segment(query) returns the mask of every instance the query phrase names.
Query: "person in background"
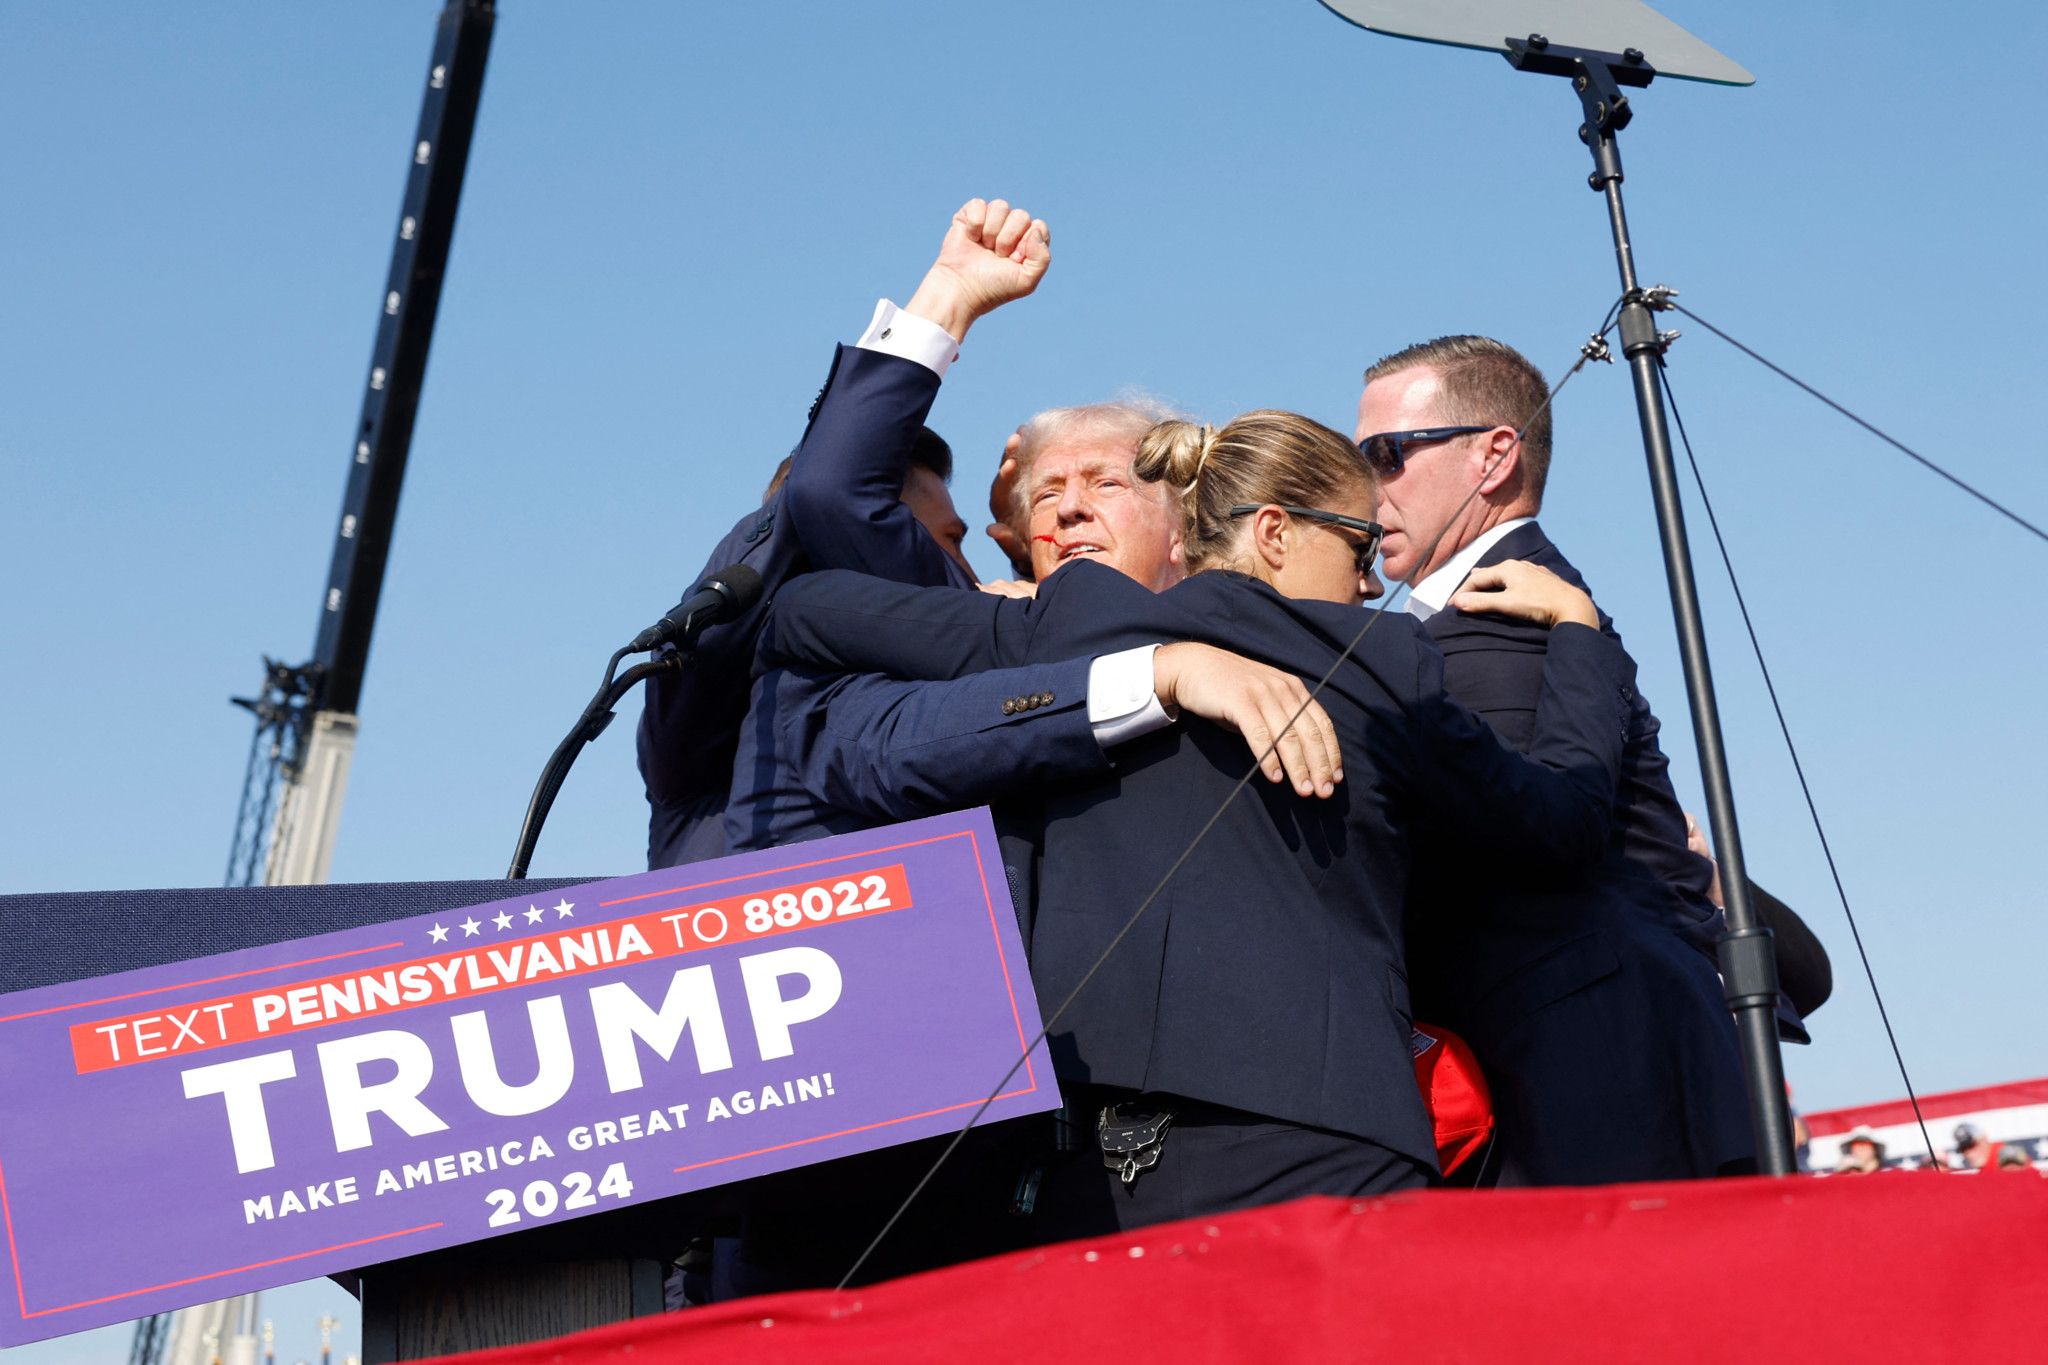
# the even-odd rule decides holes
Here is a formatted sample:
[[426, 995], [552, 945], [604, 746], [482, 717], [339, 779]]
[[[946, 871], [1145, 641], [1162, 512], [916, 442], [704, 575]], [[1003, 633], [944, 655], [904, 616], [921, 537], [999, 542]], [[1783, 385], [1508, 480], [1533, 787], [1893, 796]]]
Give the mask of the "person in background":
[[1842, 1145], [1841, 1152], [1834, 1174], [1870, 1174], [1882, 1170], [1885, 1158], [1885, 1145], [1865, 1126], [1852, 1131]]
[[1957, 1125], [1952, 1134], [1954, 1147], [1950, 1165], [1955, 1170], [1977, 1171], [1996, 1167], [1999, 1163], [2003, 1144], [1990, 1140], [1980, 1126], [1971, 1122], [1964, 1122]]

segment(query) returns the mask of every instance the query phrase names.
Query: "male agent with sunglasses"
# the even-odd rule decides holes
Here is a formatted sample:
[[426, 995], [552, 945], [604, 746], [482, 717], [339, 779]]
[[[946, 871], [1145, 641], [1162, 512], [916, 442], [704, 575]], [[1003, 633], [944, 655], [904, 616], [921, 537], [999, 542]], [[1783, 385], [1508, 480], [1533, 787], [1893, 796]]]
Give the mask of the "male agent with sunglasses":
[[[1607, 857], [1570, 884], [1540, 884], [1519, 867], [1484, 867], [1475, 860], [1436, 860], [1441, 875], [1410, 893], [1410, 965], [1417, 1011], [1460, 1032], [1474, 1048], [1492, 1085], [1499, 1135], [1482, 1180], [1503, 1185], [1588, 1184], [1712, 1175], [1754, 1168], [1735, 1034], [1712, 956], [1722, 921], [1708, 894], [1711, 866], [1687, 849], [1687, 827], [1658, 742], [1659, 722], [1638, 693], [1620, 717], [1628, 738]], [[1519, 749], [1530, 745], [1546, 647], [1545, 632], [1509, 620], [1446, 609], [1449, 598], [1472, 569], [1515, 558], [1540, 565], [1582, 587], [1583, 580], [1537, 523], [1551, 451], [1549, 395], [1542, 374], [1510, 346], [1484, 337], [1453, 336], [1409, 346], [1367, 370], [1356, 435], [1362, 454], [1380, 476], [1385, 578], [1412, 585], [1407, 605], [1445, 654], [1445, 688]]]

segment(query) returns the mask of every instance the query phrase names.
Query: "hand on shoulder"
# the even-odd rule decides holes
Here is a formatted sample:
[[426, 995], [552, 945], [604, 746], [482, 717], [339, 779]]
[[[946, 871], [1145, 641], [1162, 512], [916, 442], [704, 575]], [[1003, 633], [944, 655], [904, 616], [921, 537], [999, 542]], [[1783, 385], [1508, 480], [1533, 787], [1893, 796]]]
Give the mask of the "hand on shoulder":
[[1474, 569], [1447, 604], [1461, 611], [1502, 615], [1548, 627], [1574, 622], [1598, 629], [1599, 614], [1589, 595], [1546, 568], [1525, 561], [1512, 559]]

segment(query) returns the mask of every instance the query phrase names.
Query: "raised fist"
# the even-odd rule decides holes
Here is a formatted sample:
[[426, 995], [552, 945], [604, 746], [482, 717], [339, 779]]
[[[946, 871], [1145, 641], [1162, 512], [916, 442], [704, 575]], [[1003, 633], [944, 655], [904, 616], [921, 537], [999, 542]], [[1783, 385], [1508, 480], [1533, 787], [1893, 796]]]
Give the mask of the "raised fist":
[[1031, 294], [1050, 265], [1049, 225], [1000, 199], [986, 201], [978, 198], [968, 201], [953, 217], [935, 262], [909, 303], [906, 310], [938, 324], [960, 340], [973, 321], [1005, 303]]

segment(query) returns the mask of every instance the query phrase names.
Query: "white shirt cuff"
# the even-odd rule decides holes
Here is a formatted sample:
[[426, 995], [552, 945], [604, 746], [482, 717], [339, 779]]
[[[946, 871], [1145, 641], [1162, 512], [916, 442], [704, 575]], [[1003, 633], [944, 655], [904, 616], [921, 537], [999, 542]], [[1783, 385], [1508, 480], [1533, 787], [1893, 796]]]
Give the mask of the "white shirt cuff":
[[1094, 736], [1104, 750], [1164, 728], [1174, 721], [1156, 697], [1153, 656], [1159, 647], [1156, 643], [1098, 657], [1092, 661], [1089, 669], [1088, 714]]
[[856, 345], [860, 348], [909, 359], [925, 366], [942, 379], [959, 356], [958, 343], [944, 328], [920, 316], [901, 310], [888, 299], [878, 301], [872, 320]]

